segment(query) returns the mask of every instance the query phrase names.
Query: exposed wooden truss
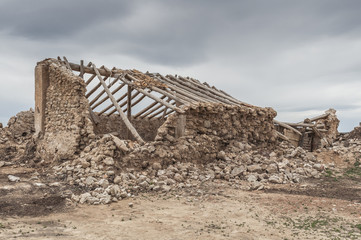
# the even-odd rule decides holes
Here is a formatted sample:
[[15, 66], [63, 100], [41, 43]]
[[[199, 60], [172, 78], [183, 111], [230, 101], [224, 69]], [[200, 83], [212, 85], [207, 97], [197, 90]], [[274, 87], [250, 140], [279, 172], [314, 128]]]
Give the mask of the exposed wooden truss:
[[173, 112], [184, 113], [181, 106], [201, 102], [218, 103], [247, 106], [251, 107], [252, 105], [242, 102], [234, 98], [222, 91], [210, 86], [206, 83], [202, 83], [193, 78], [169, 75], [164, 76], [158, 73], [142, 73], [136, 70], [124, 70], [116, 68], [110, 69], [104, 66], [98, 68], [90, 61], [86, 66], [82, 59], [79, 64], [69, 62], [64, 56], [62, 60], [59, 56], [58, 59], [59, 62], [76, 75], [84, 79], [87, 89], [86, 96], [89, 101], [89, 110], [94, 120], [102, 115], [107, 116], [118, 113], [130, 132], [136, 140], [142, 143], [143, 141], [131, 123], [132, 119], [141, 118], [154, 119], [152, 118], [164, 119]]

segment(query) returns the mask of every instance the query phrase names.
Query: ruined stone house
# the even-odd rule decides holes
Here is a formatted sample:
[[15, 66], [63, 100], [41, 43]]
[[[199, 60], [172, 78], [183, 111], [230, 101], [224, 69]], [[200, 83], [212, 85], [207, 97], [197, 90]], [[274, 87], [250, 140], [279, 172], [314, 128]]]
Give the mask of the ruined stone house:
[[[216, 88], [192, 78], [168, 75], [164, 76], [158, 73], [145, 73], [135, 70], [124, 70], [117, 68], [97, 67], [92, 63], [84, 64], [83, 60], [78, 64], [69, 62], [65, 59], [47, 59], [38, 63], [35, 69], [35, 133], [37, 141], [37, 152], [43, 159], [71, 159], [80, 155], [84, 150], [89, 152], [89, 147], [105, 135], [110, 136], [117, 144], [118, 150], [111, 149], [111, 157], [117, 157], [115, 151], [123, 150], [121, 154], [124, 161], [128, 161], [136, 165], [141, 164], [142, 160], [160, 159], [164, 161], [178, 161], [191, 160], [205, 161], [219, 157], [219, 152], [231, 143], [244, 141], [263, 146], [274, 144], [279, 137], [300, 144], [300, 140], [293, 137], [284, 129], [294, 128], [293, 132], [299, 131], [287, 123], [274, 122], [276, 112], [271, 108], [261, 108], [240, 101], [226, 93]], [[319, 132], [316, 127], [311, 129]], [[129, 145], [133, 146], [130, 152]]]
[[141, 145], [151, 142], [160, 142], [168, 146], [175, 146], [186, 139], [200, 137], [206, 142], [203, 150], [201, 146], [194, 146], [194, 150], [184, 149], [179, 158], [187, 157], [194, 152], [196, 157], [202, 152], [209, 157], [214, 157], [220, 149], [227, 145], [229, 141], [245, 141], [262, 144], [271, 144], [276, 141], [273, 120], [277, 113], [272, 109], [256, 107], [238, 100], [224, 92], [192, 78], [168, 75], [164, 76], [158, 73], [142, 73], [136, 70], [124, 70], [116, 68], [109, 69], [104, 66], [98, 68], [93, 64], [76, 64], [60, 59], [47, 59], [38, 63], [35, 69], [35, 131], [40, 143], [38, 147], [39, 153], [48, 157], [70, 158], [79, 153], [96, 138], [105, 134], [111, 134], [119, 139], [128, 140], [134, 140]]

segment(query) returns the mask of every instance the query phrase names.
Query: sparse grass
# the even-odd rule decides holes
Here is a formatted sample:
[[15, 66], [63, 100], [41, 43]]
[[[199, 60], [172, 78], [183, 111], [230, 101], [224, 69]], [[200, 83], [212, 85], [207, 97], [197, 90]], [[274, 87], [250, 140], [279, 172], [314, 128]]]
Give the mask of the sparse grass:
[[331, 179], [334, 181], [338, 181], [338, 179], [335, 174], [331, 169], [326, 169], [324, 173], [324, 177]]
[[359, 159], [357, 159], [354, 164], [354, 167], [347, 169], [344, 174], [345, 176], [354, 180], [356, 180], [356, 179], [361, 177], [361, 164]]
[[354, 167], [360, 167], [361, 165], [360, 159], [357, 159], [354, 164]]
[[355, 224], [357, 225], [353, 226], [361, 231], [361, 224]]
[[360, 235], [359, 230], [361, 231], [361, 224], [354, 225], [353, 223], [345, 221], [345, 219], [339, 217], [321, 216], [317, 216], [313, 217], [301, 218], [294, 219], [287, 217], [283, 218], [287, 221], [283, 224], [292, 228], [305, 231], [313, 231], [321, 233], [326, 235], [330, 239], [359, 239]]
[[1, 222], [0, 224], [0, 229], [6, 228], [5, 227]]
[[332, 177], [333, 175], [333, 174], [332, 170], [328, 169], [324, 171], [326, 172], [325, 173], [324, 176], [327, 177]]

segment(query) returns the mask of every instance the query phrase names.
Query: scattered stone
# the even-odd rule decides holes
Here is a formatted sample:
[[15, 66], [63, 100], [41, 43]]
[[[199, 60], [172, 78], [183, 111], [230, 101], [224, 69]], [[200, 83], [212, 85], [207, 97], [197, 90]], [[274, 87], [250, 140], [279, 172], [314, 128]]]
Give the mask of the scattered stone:
[[105, 163], [103, 164], [110, 166], [114, 165], [114, 159], [110, 157], [106, 157], [108, 158], [105, 158], [103, 162]]
[[20, 177], [19, 177], [12, 175], [8, 175], [8, 180], [11, 182], [19, 182], [20, 181]]
[[251, 165], [247, 167], [247, 170], [250, 172], [256, 172], [260, 173], [262, 171], [262, 167], [258, 164], [254, 164], [256, 165]]
[[162, 167], [160, 163], [156, 162], [154, 164], [153, 162], [152, 168], [157, 171], [161, 169]]
[[60, 187], [61, 185], [61, 183], [57, 182], [52, 182], [54, 183], [49, 183], [49, 186], [52, 187]]
[[271, 183], [281, 184], [282, 183], [282, 179], [278, 176], [277, 175], [273, 175], [267, 180]]
[[178, 173], [177, 172], [174, 176], [174, 180], [178, 182], [183, 182], [184, 180], [183, 176]]
[[217, 155], [217, 158], [222, 160], [226, 160], [226, 155], [224, 151], [220, 151]]
[[254, 182], [258, 180], [258, 177], [252, 174], [248, 176], [247, 179], [248, 182]]
[[127, 205], [131, 208], [133, 208], [134, 204], [131, 202]]
[[239, 166], [241, 167], [236, 167], [232, 170], [231, 175], [232, 178], [239, 176], [246, 170], [243, 166]]
[[264, 187], [265, 186], [261, 183], [257, 181], [252, 181], [250, 185], [250, 189], [253, 190], [262, 190]]
[[88, 201], [88, 199], [92, 197], [90, 193], [86, 192], [88, 193], [81, 194], [79, 199], [79, 203], [82, 204], [83, 204]]
[[116, 176], [114, 179], [114, 183], [117, 184], [121, 183], [122, 181], [122, 177], [120, 176]]

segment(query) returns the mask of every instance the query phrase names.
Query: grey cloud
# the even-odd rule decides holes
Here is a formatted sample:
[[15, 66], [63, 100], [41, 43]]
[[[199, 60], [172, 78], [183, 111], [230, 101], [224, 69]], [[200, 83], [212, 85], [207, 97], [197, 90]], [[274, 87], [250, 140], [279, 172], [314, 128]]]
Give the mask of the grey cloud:
[[[69, 40], [70, 35], [75, 35], [79, 45], [85, 47], [101, 45], [102, 51], [108, 50], [109, 54], [113, 53], [130, 55], [146, 61], [169, 65], [188, 65], [207, 61], [213, 53], [222, 56], [237, 53], [238, 60], [249, 61], [259, 61], [261, 56], [265, 53], [270, 57], [279, 50], [301, 44], [306, 40], [310, 41], [316, 38], [337, 34], [343, 34], [360, 33], [361, 11], [361, 2], [357, 1], [295, 1], [278, 0], [272, 1], [259, 0], [237, 1], [233, 0], [227, 1], [204, 0], [186, 1], [89, 1], [81, 0], [77, 1], [65, 0], [61, 1], [39, 0], [35, 3], [30, 1], [5, 1], [0, 7], [0, 29], [6, 29], [14, 34], [42, 41], [49, 39], [55, 39], [59, 42]], [[138, 19], [138, 24], [134, 25], [129, 19]], [[89, 51], [97, 51], [95, 47]], [[136, 11], [140, 9], [145, 11]]]
[[75, 1], [71, 0], [46, 0], [28, 1], [15, 0], [3, 2], [0, 6], [0, 29], [6, 30], [13, 34], [33, 39], [41, 40], [58, 38], [65, 39], [71, 35], [86, 28], [90, 28], [99, 22], [107, 19], [118, 18], [123, 18], [132, 12], [132, 4], [128, 1], [123, 1], [111, 0], [94, 2], [94, 1], [79, 0]]

